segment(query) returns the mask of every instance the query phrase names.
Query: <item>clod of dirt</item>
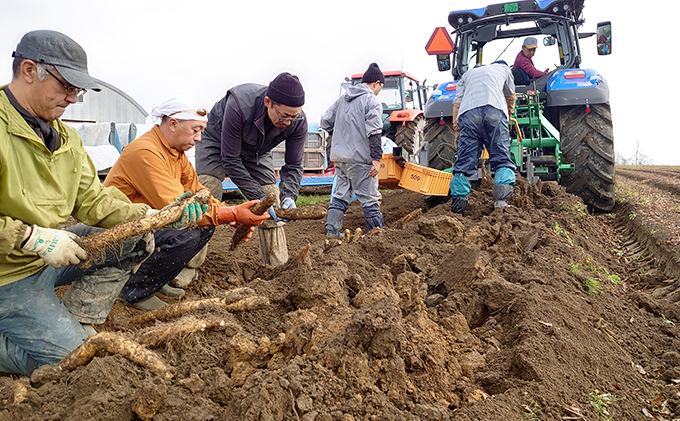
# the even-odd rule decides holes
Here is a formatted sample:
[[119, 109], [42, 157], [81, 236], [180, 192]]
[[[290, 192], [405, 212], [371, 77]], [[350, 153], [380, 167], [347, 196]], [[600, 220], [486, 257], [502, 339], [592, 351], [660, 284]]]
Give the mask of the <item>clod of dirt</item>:
[[[322, 221], [296, 221], [285, 225], [291, 256], [304, 256], [283, 268], [260, 267], [256, 239], [228, 253], [233, 227], [219, 226], [209, 245], [208, 259], [182, 301], [232, 296], [266, 298], [269, 304], [232, 312], [228, 306], [199, 306], [182, 315], [197, 320], [224, 320], [219, 326], [173, 337], [152, 350], [173, 369], [174, 378], [168, 380], [118, 355], [95, 356], [89, 363], [38, 382], [6, 378], [0, 385], [0, 413], [17, 419], [185, 419], [302, 420], [307, 421], [396, 420], [565, 419], [570, 416], [597, 420], [603, 413], [592, 402], [608, 398], [607, 411], [616, 420], [639, 420], [647, 413], [670, 420], [680, 408], [676, 378], [680, 378], [678, 286], [671, 264], [658, 265], [658, 253], [641, 240], [644, 227], [656, 227], [652, 213], [635, 203], [619, 202], [626, 215], [590, 215], [581, 201], [552, 181], [531, 185], [518, 178], [510, 208], [494, 210], [489, 179], [470, 195], [470, 205], [463, 216], [452, 215], [446, 203], [427, 210], [422, 195], [404, 190], [384, 192], [382, 206], [388, 228], [328, 246]], [[162, 328], [176, 321], [160, 318], [130, 324], [141, 312], [117, 302], [103, 330], [123, 332], [140, 339], [145, 329]], [[344, 225], [352, 233], [364, 226], [363, 211], [353, 203], [344, 217]], [[625, 231], [641, 215], [632, 231]]]

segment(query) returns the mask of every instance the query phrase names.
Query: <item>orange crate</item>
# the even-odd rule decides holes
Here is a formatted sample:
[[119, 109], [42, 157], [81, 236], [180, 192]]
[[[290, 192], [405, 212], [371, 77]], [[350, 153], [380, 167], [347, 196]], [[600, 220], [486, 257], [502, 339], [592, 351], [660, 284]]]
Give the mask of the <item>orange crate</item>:
[[378, 176], [379, 184], [382, 187], [389, 189], [398, 189], [403, 170], [396, 162], [392, 154], [383, 154], [380, 163], [380, 168]]
[[406, 163], [403, 172], [399, 186], [406, 189], [430, 195], [439, 196], [445, 196], [449, 194], [450, 184], [453, 174], [410, 163]]

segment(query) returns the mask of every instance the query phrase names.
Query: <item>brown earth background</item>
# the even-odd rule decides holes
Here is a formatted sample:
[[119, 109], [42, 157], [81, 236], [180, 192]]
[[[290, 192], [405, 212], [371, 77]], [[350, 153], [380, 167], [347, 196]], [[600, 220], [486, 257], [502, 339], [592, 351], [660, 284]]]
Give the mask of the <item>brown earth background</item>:
[[[141, 321], [142, 312], [117, 302], [101, 332], [118, 332], [135, 342], [154, 336], [144, 344], [169, 370], [157, 373], [119, 354], [99, 350], [91, 361], [70, 371], [43, 366], [30, 378], [0, 376], [0, 420], [300, 420], [304, 421], [471, 420], [680, 420], [679, 286], [680, 266], [680, 169], [673, 167], [616, 167], [617, 205], [612, 213], [591, 215], [580, 200], [553, 182], [530, 185], [518, 178], [511, 208], [493, 211], [490, 179], [470, 195], [470, 205], [462, 218], [451, 213], [448, 203], [427, 210], [423, 195], [405, 190], [384, 191], [382, 206], [387, 228], [339, 244], [326, 242], [322, 221], [296, 221], [285, 225], [291, 260], [283, 269], [258, 265], [257, 238], [229, 252], [233, 227], [219, 226], [210, 242], [207, 261], [181, 301], [160, 297], [171, 304], [221, 298], [171, 318]], [[354, 202], [345, 216], [346, 229], [365, 228], [361, 208]]]

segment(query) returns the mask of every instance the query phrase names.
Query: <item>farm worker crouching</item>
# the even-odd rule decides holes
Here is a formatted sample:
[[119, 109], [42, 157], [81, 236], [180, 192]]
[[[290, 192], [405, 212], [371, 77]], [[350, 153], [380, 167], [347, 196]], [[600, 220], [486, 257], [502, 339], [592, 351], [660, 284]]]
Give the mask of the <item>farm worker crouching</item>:
[[354, 193], [362, 206], [368, 230], [384, 227], [383, 215], [380, 210], [381, 195], [378, 189], [378, 175], [382, 153], [381, 133], [383, 125], [382, 118], [382, 104], [377, 100], [377, 95], [382, 89], [385, 79], [383, 74], [376, 63], [371, 63], [362, 77], [362, 84], [347, 87], [346, 94], [337, 99], [320, 119], [320, 127], [333, 135], [330, 159], [335, 162], [336, 182], [335, 190], [331, 198], [325, 227], [327, 236], [344, 237], [342, 230], [344, 213], [348, 208]]
[[488, 150], [491, 170], [495, 171], [493, 195], [495, 209], [508, 206], [507, 202], [513, 195], [515, 179], [515, 165], [511, 158], [508, 121], [514, 110], [516, 94], [511, 70], [504, 61], [499, 61], [487, 66], [476, 67], [465, 73], [457, 85], [457, 92], [453, 106], [453, 131], [460, 131], [458, 157], [453, 168], [453, 177], [449, 187], [452, 198], [451, 211], [462, 215], [467, 206], [471, 185], [468, 177], [473, 175], [484, 147]]
[[[97, 83], [88, 74], [86, 53], [75, 41], [60, 32], [42, 30], [25, 33], [13, 54], [13, 75], [10, 84], [0, 87], [0, 372], [29, 375], [40, 365], [57, 363], [95, 331], [91, 324], [102, 324], [131, 272], [153, 250], [153, 234], [132, 237], [106, 253], [105, 262], [85, 269], [76, 265], [88, 255], [74, 240], [102, 230], [119, 224], [145, 215], [150, 207], [132, 202], [116, 188], [104, 188], [76, 130], [59, 120], [65, 109], [88, 89], [98, 91]], [[72, 284], [61, 300], [55, 295], [55, 286]], [[70, 216], [85, 223], [62, 229]]]
[[[201, 135], [206, 126], [207, 110], [198, 107], [192, 99], [184, 97], [173, 97], [153, 106], [151, 115], [156, 124], [151, 130], [127, 145], [105, 179], [104, 185], [119, 188], [133, 203], [143, 203], [157, 209], [163, 208], [184, 192], [205, 189], [198, 181], [198, 177], [185, 152], [201, 141]], [[260, 225], [269, 215], [255, 215], [249, 210], [258, 200], [251, 201], [230, 208], [212, 196], [207, 211], [197, 222], [197, 227], [178, 230], [160, 230], [155, 232], [156, 249], [152, 254], [130, 278], [122, 290], [121, 297], [134, 307], [147, 310], [163, 307], [167, 304], [155, 296], [156, 292], [173, 297], [181, 297], [185, 290], [167, 285], [193, 260], [204, 260], [206, 244], [212, 236], [216, 225], [240, 222], [251, 226]], [[194, 262], [194, 267], [203, 262]]]
[[[215, 104], [209, 114], [207, 126], [202, 140], [196, 147], [196, 166], [200, 182], [211, 190], [213, 196], [222, 197], [222, 180], [228, 175], [248, 200], [259, 199], [272, 190], [278, 194], [275, 206], [280, 206], [284, 209], [295, 208], [303, 173], [304, 151], [308, 130], [306, 117], [302, 109], [305, 99], [303, 87], [296, 76], [285, 72], [278, 75], [268, 86], [250, 83], [236, 86], [228, 90], [225, 96]], [[283, 222], [278, 219], [272, 206], [268, 211], [271, 219], [263, 223], [258, 231], [260, 263], [275, 266], [285, 263], [289, 258]], [[280, 170], [280, 187], [277, 186], [272, 149], [285, 141], [285, 163]]]

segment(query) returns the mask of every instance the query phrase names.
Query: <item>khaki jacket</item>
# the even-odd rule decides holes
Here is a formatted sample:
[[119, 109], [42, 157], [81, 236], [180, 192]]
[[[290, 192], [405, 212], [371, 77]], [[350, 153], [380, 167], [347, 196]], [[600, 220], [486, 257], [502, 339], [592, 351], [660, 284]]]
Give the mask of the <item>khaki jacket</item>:
[[58, 119], [51, 123], [61, 135], [61, 146], [52, 154], [31, 127], [10, 103], [4, 91], [7, 85], [0, 87], [0, 286], [19, 280], [36, 273], [46, 266], [44, 260], [35, 254], [24, 252], [20, 247], [26, 227], [33, 224], [49, 228], [60, 228], [70, 216], [88, 225], [108, 228], [130, 219], [143, 216], [149, 207], [142, 204], [132, 204], [125, 195], [115, 188], [104, 188], [100, 182], [94, 165], [84, 148], [81, 139], [76, 130], [64, 124]]

